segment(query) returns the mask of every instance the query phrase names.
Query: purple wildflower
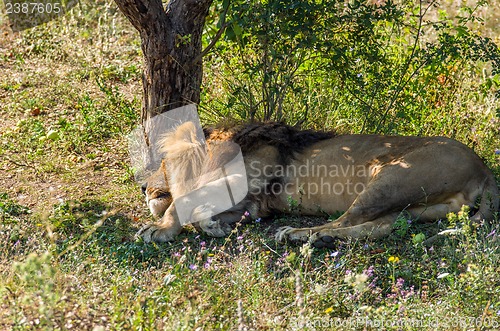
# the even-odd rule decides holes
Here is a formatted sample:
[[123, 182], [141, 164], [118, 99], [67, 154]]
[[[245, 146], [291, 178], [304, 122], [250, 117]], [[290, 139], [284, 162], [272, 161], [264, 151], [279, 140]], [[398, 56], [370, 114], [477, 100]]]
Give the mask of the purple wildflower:
[[204, 268], [206, 269], [210, 268], [211, 264], [213, 260], [212, 257], [208, 257], [206, 263], [205, 261]]
[[374, 273], [374, 268], [375, 267], [371, 266], [369, 268], [363, 271], [364, 274], [369, 277], [372, 277]]
[[378, 279], [378, 277], [374, 277], [370, 283], [369, 285], [368, 283], [368, 288], [372, 289], [373, 290], [377, 289], [376, 288], [376, 283]]
[[197, 270], [198, 266], [197, 268], [197, 265], [193, 264], [190, 264], [189, 267], [189, 269], [195, 271], [193, 270]]
[[403, 300], [407, 300], [409, 298], [414, 295], [414, 286], [411, 286], [409, 290], [405, 290], [403, 289], [404, 285], [405, 282], [403, 278], [398, 278], [392, 289], [391, 293], [387, 296], [387, 298], [396, 300], [398, 297]]
[[405, 300], [409, 298], [414, 295], [414, 286], [411, 286], [409, 290], [401, 290], [401, 297]]
[[402, 278], [398, 278], [395, 285], [397, 289], [401, 289], [403, 287], [404, 283], [404, 279]]

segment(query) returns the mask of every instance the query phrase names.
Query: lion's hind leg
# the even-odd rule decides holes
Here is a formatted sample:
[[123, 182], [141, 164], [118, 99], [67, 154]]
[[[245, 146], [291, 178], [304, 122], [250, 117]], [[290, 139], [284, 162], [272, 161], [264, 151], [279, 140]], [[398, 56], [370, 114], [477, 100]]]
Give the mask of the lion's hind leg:
[[378, 218], [372, 221], [357, 225], [335, 229], [327, 228], [323, 229], [311, 236], [310, 240], [316, 248], [321, 248], [325, 247], [330, 248], [334, 248], [336, 238], [366, 238], [377, 239], [385, 237], [391, 233], [393, 226], [399, 215], [399, 213], [392, 213]]
[[355, 238], [370, 238], [377, 239], [387, 236], [391, 233], [392, 227], [400, 213], [390, 213], [370, 221], [355, 225], [349, 226], [342, 226], [339, 221], [332, 222], [321, 226], [309, 228], [301, 228], [297, 229], [289, 227], [284, 227], [279, 229], [276, 235], [276, 241], [281, 242], [288, 240], [294, 242], [309, 242], [318, 248], [335, 248], [336, 244], [336, 239]]

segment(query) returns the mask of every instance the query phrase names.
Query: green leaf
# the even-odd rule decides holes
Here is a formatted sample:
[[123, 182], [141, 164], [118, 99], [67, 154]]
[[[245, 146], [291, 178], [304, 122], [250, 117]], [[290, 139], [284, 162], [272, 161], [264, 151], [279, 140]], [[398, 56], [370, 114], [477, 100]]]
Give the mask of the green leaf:
[[237, 24], [235, 23], [233, 23], [232, 28], [234, 33], [237, 38], [241, 37], [243, 32], [242, 28]]

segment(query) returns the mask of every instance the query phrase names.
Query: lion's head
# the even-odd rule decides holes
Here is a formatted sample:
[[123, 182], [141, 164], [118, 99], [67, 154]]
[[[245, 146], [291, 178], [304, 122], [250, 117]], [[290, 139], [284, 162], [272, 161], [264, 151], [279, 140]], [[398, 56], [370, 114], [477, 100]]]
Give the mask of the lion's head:
[[164, 156], [160, 167], [142, 184], [142, 191], [146, 198], [147, 205], [152, 213], [157, 217], [161, 217], [172, 203], [174, 197], [182, 196], [193, 189], [195, 179], [200, 175], [202, 165], [206, 151], [206, 147], [203, 141], [199, 139], [195, 125], [191, 122], [186, 122], [177, 127], [174, 131], [166, 134], [159, 142], [159, 150]]
[[146, 202], [152, 214], [156, 217], [160, 218], [171, 204], [173, 200], [168, 183], [165, 166], [165, 162], [163, 160], [159, 169], [149, 177], [146, 180], [142, 185], [142, 192], [146, 198]]
[[[274, 160], [278, 160], [284, 164], [288, 163], [293, 156], [314, 142], [332, 138], [335, 134], [331, 132], [317, 132], [309, 130], [301, 131], [289, 126], [278, 123], [257, 123], [232, 127], [203, 128], [206, 144], [202, 142], [197, 135], [196, 126], [191, 122], [187, 122], [178, 126], [174, 131], [167, 134], [161, 139], [159, 149], [164, 155], [161, 165], [142, 185], [142, 190], [149, 208], [155, 217], [161, 217], [172, 203], [174, 198], [182, 196], [199, 186], [197, 178], [205, 183], [218, 178], [210, 178], [210, 173], [215, 169], [219, 168], [233, 158], [237, 151], [234, 147], [239, 146], [244, 154], [256, 153], [258, 158], [267, 158]], [[231, 141], [237, 144], [227, 143]]]

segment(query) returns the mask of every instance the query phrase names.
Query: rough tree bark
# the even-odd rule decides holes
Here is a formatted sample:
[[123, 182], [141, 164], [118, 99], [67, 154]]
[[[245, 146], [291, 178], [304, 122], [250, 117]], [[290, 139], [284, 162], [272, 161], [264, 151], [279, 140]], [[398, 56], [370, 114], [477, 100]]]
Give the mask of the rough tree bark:
[[200, 100], [200, 89], [202, 77], [201, 44], [201, 39], [206, 17], [210, 6], [213, 0], [170, 0], [164, 10], [162, 0], [115, 0], [119, 8], [139, 32], [142, 42], [142, 48], [144, 59], [143, 86], [143, 102], [141, 115], [143, 124], [156, 115], [184, 105], [193, 103], [197, 104]]

